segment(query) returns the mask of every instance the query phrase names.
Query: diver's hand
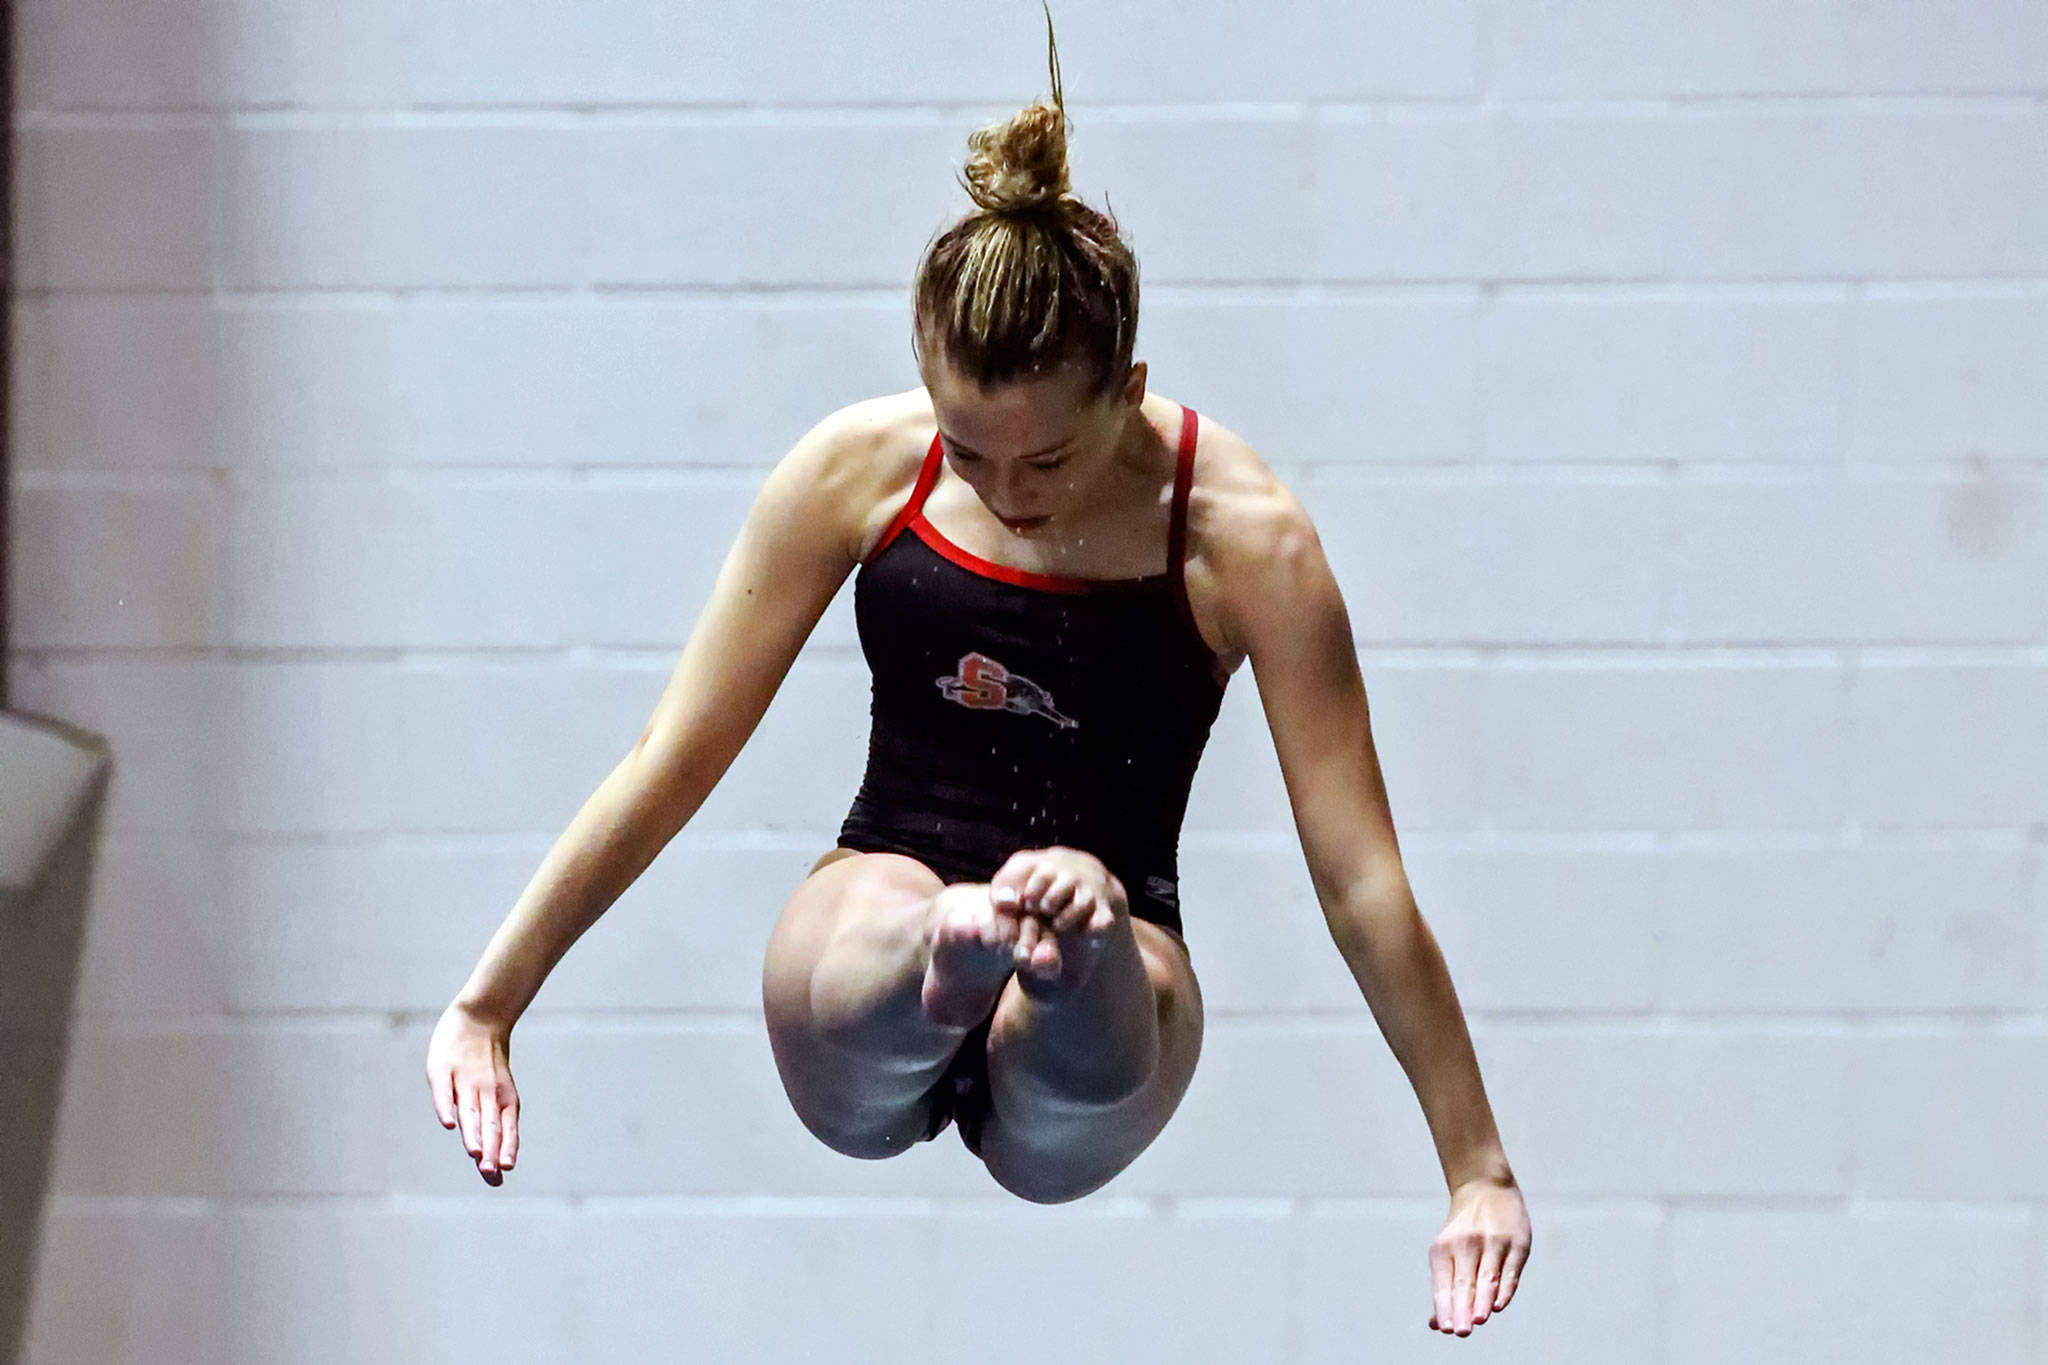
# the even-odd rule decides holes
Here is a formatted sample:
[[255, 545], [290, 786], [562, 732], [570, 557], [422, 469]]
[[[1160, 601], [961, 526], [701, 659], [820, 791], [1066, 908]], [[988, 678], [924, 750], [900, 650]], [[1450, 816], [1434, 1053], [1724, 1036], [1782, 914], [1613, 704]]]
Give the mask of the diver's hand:
[[1463, 1336], [1513, 1299], [1531, 1246], [1532, 1228], [1519, 1187], [1510, 1179], [1504, 1182], [1490, 1178], [1469, 1180], [1452, 1190], [1449, 1219], [1429, 1248], [1435, 1305], [1429, 1327]]
[[1128, 901], [1123, 885], [1094, 854], [1060, 845], [1016, 851], [988, 883], [991, 902], [997, 916], [1015, 922], [1014, 952], [1018, 976], [1071, 989], [1083, 980], [1119, 921], [1128, 921]]
[[444, 1011], [431, 1037], [426, 1062], [426, 1074], [437, 1115], [446, 1129], [460, 1126], [464, 1147], [475, 1160], [480, 1176], [493, 1187], [503, 1184], [503, 1172], [511, 1169], [517, 1157], [519, 1101], [509, 1063], [510, 1026], [476, 1016], [458, 1001]]

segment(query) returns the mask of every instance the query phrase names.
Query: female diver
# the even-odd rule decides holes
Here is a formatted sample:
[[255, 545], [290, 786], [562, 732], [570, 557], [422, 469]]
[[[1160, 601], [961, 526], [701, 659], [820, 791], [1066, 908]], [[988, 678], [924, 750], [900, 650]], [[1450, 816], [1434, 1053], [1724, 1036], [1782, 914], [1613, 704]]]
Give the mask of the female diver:
[[509, 1066], [509, 1032], [553, 966], [693, 816], [753, 732], [803, 643], [849, 573], [873, 690], [869, 766], [837, 841], [788, 900], [768, 942], [762, 993], [771, 1045], [791, 1104], [810, 1132], [841, 1153], [879, 1159], [935, 1137], [951, 1122], [1001, 1187], [1035, 1202], [1071, 1201], [1103, 1186], [1153, 1142], [1188, 1088], [1202, 1039], [1203, 1003], [1180, 927], [1175, 851], [1190, 784], [1229, 676], [1250, 660], [1317, 895], [1334, 938], [1422, 1103], [1450, 1192], [1449, 1219], [1430, 1247], [1435, 1329], [1464, 1336], [1513, 1297], [1531, 1242], [1530, 1220], [1500, 1143], [1452, 981], [1409, 889], [1390, 818], [1347, 611], [1306, 511], [1237, 434], [1148, 389], [1146, 364], [1134, 361], [1138, 268], [1115, 223], [1071, 194], [1056, 49], [1052, 99], [972, 135], [964, 179], [976, 207], [928, 245], [915, 277], [912, 340], [923, 386], [833, 412], [800, 440], [767, 476], [643, 734], [558, 839], [434, 1032], [425, 1067], [436, 1111], [494, 1186], [517, 1160], [519, 1105]]

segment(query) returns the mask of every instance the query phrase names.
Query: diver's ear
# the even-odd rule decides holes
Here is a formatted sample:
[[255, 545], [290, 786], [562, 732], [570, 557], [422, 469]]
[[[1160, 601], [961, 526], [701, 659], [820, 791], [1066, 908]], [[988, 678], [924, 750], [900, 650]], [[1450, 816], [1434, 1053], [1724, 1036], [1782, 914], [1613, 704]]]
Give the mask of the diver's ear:
[[1135, 361], [1124, 384], [1121, 395], [1121, 400], [1136, 407], [1142, 402], [1146, 391], [1147, 367], [1145, 361]]

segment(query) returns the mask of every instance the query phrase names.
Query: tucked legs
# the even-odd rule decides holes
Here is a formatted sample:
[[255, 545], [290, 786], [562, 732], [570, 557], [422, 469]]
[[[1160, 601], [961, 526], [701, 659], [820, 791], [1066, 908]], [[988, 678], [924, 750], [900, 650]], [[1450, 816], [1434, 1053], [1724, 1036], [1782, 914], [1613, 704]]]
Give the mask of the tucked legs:
[[1076, 1198], [1107, 1182], [1153, 1140], [1184, 1094], [1200, 1047], [1201, 995], [1177, 937], [1129, 914], [1122, 889], [1091, 854], [1055, 848], [1021, 851], [987, 884], [945, 884], [919, 861], [898, 855], [834, 851], [792, 896], [771, 936], [763, 980], [764, 1006], [779, 1071], [799, 1117], [818, 1138], [848, 1155], [885, 1158], [915, 1144], [930, 1123], [930, 1089], [974, 1024], [994, 1014], [987, 1041], [991, 1108], [983, 1127], [982, 1157], [1000, 1185], [1037, 1203]]

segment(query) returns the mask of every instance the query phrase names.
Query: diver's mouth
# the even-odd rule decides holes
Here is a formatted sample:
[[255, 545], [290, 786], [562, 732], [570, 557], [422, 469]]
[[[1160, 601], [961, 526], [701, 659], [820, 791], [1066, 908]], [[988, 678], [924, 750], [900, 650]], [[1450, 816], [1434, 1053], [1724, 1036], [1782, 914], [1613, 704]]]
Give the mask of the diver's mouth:
[[998, 516], [998, 520], [1008, 528], [1014, 531], [1027, 531], [1035, 529], [1043, 525], [1050, 520], [1050, 514], [1030, 518], [1016, 519]]

